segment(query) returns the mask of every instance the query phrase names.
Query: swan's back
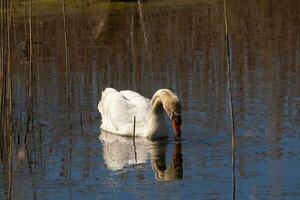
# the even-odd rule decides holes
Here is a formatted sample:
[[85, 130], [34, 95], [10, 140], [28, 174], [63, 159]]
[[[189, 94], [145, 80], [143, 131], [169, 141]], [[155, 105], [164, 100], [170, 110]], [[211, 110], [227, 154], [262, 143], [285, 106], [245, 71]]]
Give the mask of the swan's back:
[[102, 93], [101, 101], [98, 103], [98, 108], [102, 116], [102, 120], [101, 129], [117, 134], [122, 135], [132, 136], [133, 132], [133, 125], [134, 115], [136, 118], [136, 123], [135, 130], [136, 136], [142, 136], [144, 133], [146, 128], [148, 116], [150, 100], [146, 98], [135, 92], [128, 90], [120, 92], [112, 88], [106, 88]]

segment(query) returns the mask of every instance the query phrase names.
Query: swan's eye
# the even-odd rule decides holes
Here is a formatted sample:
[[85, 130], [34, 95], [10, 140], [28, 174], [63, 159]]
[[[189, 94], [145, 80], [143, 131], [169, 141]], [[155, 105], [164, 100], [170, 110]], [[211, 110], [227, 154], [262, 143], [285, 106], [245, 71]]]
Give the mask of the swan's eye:
[[176, 123], [176, 124], [181, 125], [182, 122], [181, 117], [181, 116], [176, 113], [173, 111], [172, 110], [172, 115], [171, 120], [174, 120], [175, 117]]
[[176, 118], [176, 115], [174, 111], [170, 112], [172, 113], [171, 115], [171, 119], [172, 121], [175, 116]]
[[174, 111], [174, 110], [172, 110], [172, 114], [171, 118], [181, 116]]

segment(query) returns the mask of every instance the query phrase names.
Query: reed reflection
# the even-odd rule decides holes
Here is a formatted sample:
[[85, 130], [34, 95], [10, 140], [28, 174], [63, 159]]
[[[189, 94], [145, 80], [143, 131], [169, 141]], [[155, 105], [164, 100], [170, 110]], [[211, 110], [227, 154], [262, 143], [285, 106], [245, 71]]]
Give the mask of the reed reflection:
[[122, 170], [130, 166], [137, 165], [141, 165], [146, 163], [150, 160], [153, 172], [156, 180], [161, 181], [171, 181], [178, 180], [183, 178], [183, 171], [182, 162], [183, 162], [181, 150], [182, 150], [180, 142], [175, 143], [173, 149], [172, 158], [168, 166], [166, 163], [167, 138], [159, 141], [152, 141], [146, 138], [135, 138], [135, 142], [131, 137], [124, 137], [102, 131], [99, 138], [103, 146], [103, 158], [107, 168], [113, 171]]

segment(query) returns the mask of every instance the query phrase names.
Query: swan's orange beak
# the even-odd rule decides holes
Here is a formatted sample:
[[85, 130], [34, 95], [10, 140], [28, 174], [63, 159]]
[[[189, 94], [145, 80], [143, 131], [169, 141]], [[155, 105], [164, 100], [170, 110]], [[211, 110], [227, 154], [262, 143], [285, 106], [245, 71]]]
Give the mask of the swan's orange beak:
[[179, 140], [181, 135], [181, 126], [180, 128], [181, 124], [181, 117], [179, 116], [173, 116], [172, 119], [172, 124], [174, 132], [175, 140]]

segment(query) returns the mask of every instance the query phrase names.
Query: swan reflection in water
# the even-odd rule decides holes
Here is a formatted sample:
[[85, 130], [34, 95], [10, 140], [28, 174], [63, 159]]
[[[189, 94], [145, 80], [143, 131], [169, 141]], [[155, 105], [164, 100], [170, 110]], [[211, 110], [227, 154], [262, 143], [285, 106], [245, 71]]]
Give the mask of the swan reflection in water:
[[182, 159], [181, 148], [181, 143], [179, 142], [175, 143], [173, 149], [172, 158], [168, 166], [166, 166], [166, 160], [167, 138], [159, 141], [152, 141], [146, 138], [135, 138], [134, 142], [132, 137], [128, 137], [120, 136], [106, 132], [102, 130], [102, 131], [99, 137], [103, 145], [103, 157], [107, 168], [113, 171], [121, 170], [129, 166], [134, 165], [146, 163], [150, 159], [153, 171], [156, 179], [160, 181], [171, 181], [175, 180], [182, 179], [183, 175]]

